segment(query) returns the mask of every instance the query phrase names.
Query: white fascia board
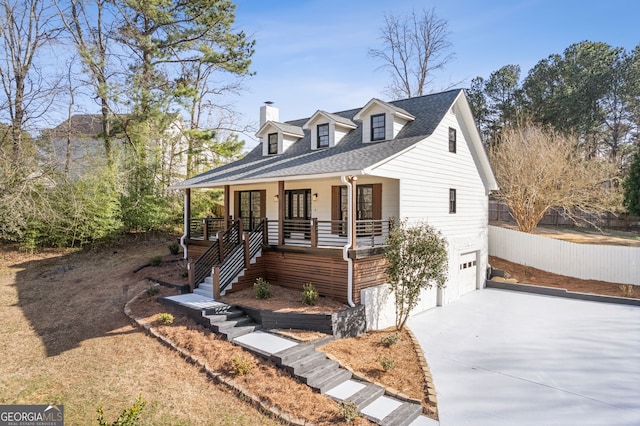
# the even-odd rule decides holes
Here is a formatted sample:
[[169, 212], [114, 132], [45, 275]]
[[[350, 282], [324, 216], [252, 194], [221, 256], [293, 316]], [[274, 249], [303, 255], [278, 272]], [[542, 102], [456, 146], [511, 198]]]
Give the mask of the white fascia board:
[[277, 177], [258, 179], [245, 180], [227, 181], [218, 181], [214, 183], [207, 183], [207, 182], [185, 186], [171, 186], [167, 188], [171, 190], [174, 189], [176, 190], [194, 188], [220, 188], [229, 185], [247, 185], [265, 183], [269, 183], [281, 181], [313, 180], [340, 177], [343, 176], [359, 176], [369, 174], [364, 170], [352, 170], [354, 171], [333, 172], [333, 173], [307, 175], [297, 175], [282, 177]]

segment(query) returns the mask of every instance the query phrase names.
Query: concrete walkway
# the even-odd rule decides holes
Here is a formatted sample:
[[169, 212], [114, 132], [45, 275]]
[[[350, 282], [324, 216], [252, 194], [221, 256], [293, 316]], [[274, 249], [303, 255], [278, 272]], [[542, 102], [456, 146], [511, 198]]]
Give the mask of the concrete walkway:
[[640, 425], [640, 307], [557, 298], [492, 289], [485, 289], [472, 293], [449, 305], [428, 311], [411, 318], [408, 324], [419, 340], [429, 364], [438, 396], [440, 425]]

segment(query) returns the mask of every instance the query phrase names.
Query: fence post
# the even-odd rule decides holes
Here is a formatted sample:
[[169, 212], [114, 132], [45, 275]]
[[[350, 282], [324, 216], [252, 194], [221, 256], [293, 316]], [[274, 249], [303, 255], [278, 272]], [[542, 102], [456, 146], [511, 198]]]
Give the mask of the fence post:
[[224, 232], [220, 231], [219, 230], [217, 234], [219, 257], [219, 262], [221, 265], [224, 260], [224, 243], [223, 238]]
[[250, 243], [249, 234], [243, 234], [242, 238], [243, 238], [244, 261], [245, 268], [249, 268], [250, 264]]
[[194, 278], [194, 266], [195, 266], [193, 261], [189, 259], [187, 264], [188, 278], [188, 283], [191, 291], [192, 293], [195, 287]]
[[268, 220], [267, 218], [263, 218], [263, 224], [262, 228], [263, 232], [263, 246], [268, 246], [269, 244], [269, 239], [268, 232], [269, 234], [268, 224]]
[[311, 243], [311, 247], [315, 248], [316, 247], [318, 246], [318, 220], [317, 218], [313, 218], [312, 217], [310, 227], [311, 225], [311, 237], [310, 235]]
[[215, 266], [212, 270], [213, 293], [213, 299], [217, 301], [220, 297], [220, 268], [219, 266]]
[[207, 218], [203, 218], [202, 220], [203, 234], [203, 241], [208, 241], [209, 237], [208, 220]]

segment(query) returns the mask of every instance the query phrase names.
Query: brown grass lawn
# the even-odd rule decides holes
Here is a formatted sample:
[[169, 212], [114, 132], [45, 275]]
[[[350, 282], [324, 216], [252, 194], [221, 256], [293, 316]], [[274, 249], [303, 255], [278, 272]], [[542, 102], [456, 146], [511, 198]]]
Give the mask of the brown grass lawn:
[[155, 239], [146, 241], [130, 239], [125, 244], [97, 251], [75, 252], [55, 249], [31, 256], [0, 245], [0, 343], [2, 358], [0, 365], [0, 404], [64, 404], [66, 425], [96, 424], [98, 406], [104, 406], [105, 418], [112, 421], [125, 408], [130, 407], [139, 393], [147, 403], [141, 417], [144, 424], [179, 425], [239, 425], [275, 424], [272, 420], [210, 380], [195, 366], [187, 363], [175, 352], [165, 347], [133, 325], [123, 312], [123, 306], [132, 296], [148, 286], [148, 282], [132, 272], [135, 267], [148, 261], [152, 255], [167, 252], [167, 239]]

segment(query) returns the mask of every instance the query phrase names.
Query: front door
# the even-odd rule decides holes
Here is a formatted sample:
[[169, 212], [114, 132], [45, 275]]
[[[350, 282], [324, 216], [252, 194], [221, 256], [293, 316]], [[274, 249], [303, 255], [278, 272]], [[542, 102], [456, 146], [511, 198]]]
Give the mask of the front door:
[[289, 190], [285, 191], [285, 220], [291, 221], [286, 228], [286, 234], [290, 234], [291, 231], [296, 232], [300, 231], [305, 233], [305, 238], [310, 238], [311, 199], [311, 189], [299, 189], [297, 190]]
[[256, 190], [252, 191], [238, 191], [238, 204], [237, 217], [242, 221], [243, 229], [246, 231], [253, 231], [259, 224], [261, 219], [264, 215], [263, 208], [264, 204], [263, 195], [263, 191]]

